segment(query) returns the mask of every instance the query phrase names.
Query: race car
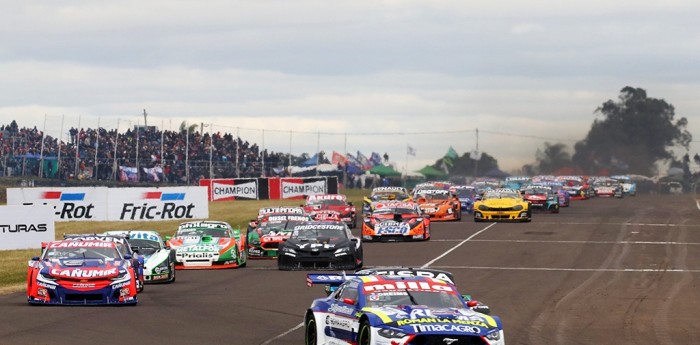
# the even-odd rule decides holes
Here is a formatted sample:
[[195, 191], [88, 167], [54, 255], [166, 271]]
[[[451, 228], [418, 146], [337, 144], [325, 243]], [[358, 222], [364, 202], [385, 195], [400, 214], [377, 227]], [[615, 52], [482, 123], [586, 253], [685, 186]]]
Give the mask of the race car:
[[392, 200], [401, 201], [407, 201], [412, 200], [406, 188], [400, 187], [375, 187], [372, 191], [369, 197], [365, 197], [363, 200], [363, 214], [370, 214], [374, 208], [374, 203]]
[[620, 182], [621, 186], [622, 184], [623, 193], [632, 196], [636, 196], [637, 186], [636, 182], [633, 181], [630, 176], [626, 175], [615, 175], [609, 177]]
[[533, 180], [531, 177], [527, 176], [506, 176], [502, 188], [507, 188], [516, 190], [523, 191], [525, 187], [531, 184]]
[[624, 194], [623, 193], [623, 188], [619, 181], [609, 178], [597, 178], [593, 183], [593, 188], [597, 197], [611, 197], [622, 198]]
[[267, 207], [259, 209], [258, 214], [256, 218], [251, 220], [248, 224], [247, 233], [249, 233], [256, 228], [259, 223], [265, 221], [269, 215], [305, 215], [306, 212], [303, 207]]
[[385, 344], [390, 345], [425, 344], [478, 344], [505, 345], [503, 326], [499, 317], [477, 312], [470, 307], [470, 301], [460, 294], [454, 285], [444, 280], [421, 276], [376, 275], [350, 276], [337, 275], [333, 276], [315, 275], [307, 275], [307, 285], [320, 284], [329, 284], [338, 285], [337, 289], [327, 297], [314, 300], [305, 315], [305, 344]]
[[532, 218], [532, 211], [528, 202], [523, 200], [522, 196], [518, 191], [511, 189], [494, 189], [496, 190], [486, 191], [481, 200], [477, 201], [474, 205], [474, 222], [487, 221], [512, 221], [529, 222]]
[[143, 292], [145, 280], [144, 275], [144, 270], [145, 258], [137, 253], [134, 252], [129, 240], [129, 236], [125, 234], [64, 234], [64, 240], [84, 241], [87, 240], [96, 240], [107, 241], [116, 243], [116, 247], [121, 253], [123, 257], [130, 256], [130, 261], [134, 269], [136, 280], [137, 292]]
[[571, 200], [582, 200], [589, 199], [591, 195], [589, 191], [590, 185], [580, 177], [572, 176], [562, 176], [557, 179], [563, 183], [563, 189], [568, 192]]
[[255, 229], [247, 233], [247, 242], [248, 258], [252, 259], [259, 258], [276, 258], [278, 254], [278, 248], [281, 242], [289, 238], [293, 228], [297, 225], [310, 221], [312, 219], [307, 215], [272, 214], [268, 214], [263, 222], [258, 225]]
[[535, 185], [524, 186], [523, 200], [529, 202], [532, 210], [548, 211], [554, 213], [559, 213], [559, 197], [553, 193], [551, 188], [547, 186]]
[[417, 192], [413, 197], [415, 202], [418, 203], [423, 214], [430, 216], [431, 221], [447, 221], [452, 220], [457, 221], [461, 220], [461, 205], [458, 198], [448, 190], [432, 189], [424, 189]]
[[322, 211], [329, 210], [338, 212], [342, 222], [343, 220], [351, 228], [357, 228], [357, 220], [356, 209], [351, 202], [348, 202], [346, 196], [341, 194], [318, 194], [316, 195], [309, 195], [304, 206], [304, 210], [314, 218], [315, 213]]
[[175, 251], [165, 246], [165, 241], [161, 238], [160, 234], [154, 231], [147, 231], [134, 230], [130, 231], [109, 231], [104, 234], [111, 235], [126, 235], [129, 239], [130, 246], [135, 253], [144, 258], [143, 271], [144, 283], [170, 283], [176, 281], [175, 258]]
[[376, 203], [374, 212], [370, 215], [364, 218], [362, 229], [362, 238], [366, 241], [397, 241], [430, 240], [430, 218], [423, 215], [421, 210], [417, 204], [412, 202], [404, 202], [392, 201], [394, 202]]
[[560, 207], [570, 207], [570, 196], [568, 192], [563, 188], [563, 183], [556, 181], [544, 181], [536, 184], [547, 186], [551, 188], [552, 192], [556, 194], [558, 198], [558, 202]]
[[457, 196], [460, 202], [460, 207], [462, 212], [466, 212], [472, 215], [473, 211], [473, 204], [476, 200], [478, 192], [476, 188], [472, 186], [460, 185], [457, 185], [450, 187], [450, 192]]
[[97, 240], [63, 240], [50, 242], [43, 245], [44, 249], [40, 257], [35, 257], [28, 263], [27, 282], [27, 301], [31, 304], [93, 305], [119, 305], [135, 305], [137, 301], [136, 275], [129, 255], [123, 256], [117, 247], [117, 243]]
[[166, 245], [175, 250], [175, 269], [215, 269], [244, 267], [247, 263], [247, 253], [245, 239], [241, 234], [240, 230], [232, 228], [228, 223], [220, 221], [193, 221], [180, 224], [173, 238], [166, 237]]
[[363, 267], [363, 251], [361, 239], [354, 237], [344, 222], [325, 222], [311, 221], [294, 227], [290, 238], [279, 245], [278, 268], [282, 270], [291, 270], [308, 268], [345, 269], [353, 269]]
[[[320, 221], [342, 221], [341, 215], [338, 211], [330, 210], [318, 210], [320, 211], [313, 212], [309, 214], [311, 220]], [[347, 226], [351, 227], [350, 225]]]

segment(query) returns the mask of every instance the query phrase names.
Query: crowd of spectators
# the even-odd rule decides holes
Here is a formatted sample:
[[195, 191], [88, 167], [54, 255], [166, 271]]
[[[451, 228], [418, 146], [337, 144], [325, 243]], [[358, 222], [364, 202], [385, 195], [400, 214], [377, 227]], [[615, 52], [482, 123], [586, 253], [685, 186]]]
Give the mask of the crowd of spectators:
[[261, 150], [257, 144], [252, 144], [228, 133], [200, 133], [195, 130], [165, 131], [143, 126], [129, 129], [124, 133], [102, 128], [71, 128], [63, 141], [45, 134], [36, 128], [20, 127], [13, 121], [9, 124], [0, 126], [0, 176], [38, 176], [61, 179], [80, 179], [119, 180], [120, 168], [138, 168], [140, 182], [148, 178], [147, 170], [157, 168], [161, 173], [163, 182], [184, 183], [197, 183], [198, 178], [210, 178], [210, 160], [212, 168], [211, 177], [219, 178], [274, 176], [284, 175], [289, 157], [284, 153]]

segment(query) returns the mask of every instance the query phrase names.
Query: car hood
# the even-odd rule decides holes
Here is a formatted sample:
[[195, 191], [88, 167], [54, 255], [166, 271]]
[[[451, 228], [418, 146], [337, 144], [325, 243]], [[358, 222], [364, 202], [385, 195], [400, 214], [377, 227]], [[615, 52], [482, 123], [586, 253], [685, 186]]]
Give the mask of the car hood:
[[117, 277], [121, 271], [126, 269], [123, 261], [107, 261], [99, 260], [65, 259], [61, 259], [53, 261], [41, 263], [40, 272], [45, 275], [60, 279], [78, 279], [82, 280], [103, 279]]
[[364, 307], [363, 312], [377, 316], [375, 322], [404, 330], [409, 333], [419, 333], [427, 334], [434, 333], [460, 335], [478, 335], [483, 336], [502, 328], [501, 322], [499, 318], [475, 312], [466, 308], [450, 308], [440, 309], [414, 305], [410, 306], [391, 306], [374, 308]]
[[222, 248], [230, 245], [233, 239], [229, 238], [222, 238], [206, 236], [185, 236], [183, 237], [176, 237], [170, 240], [170, 246], [175, 248], [190, 247], [205, 247], [212, 248], [210, 247]]
[[480, 201], [483, 202], [481, 203], [490, 207], [511, 207], [516, 205], [522, 203], [522, 201], [518, 199], [503, 198], [501, 199], [492, 199]]
[[167, 260], [170, 254], [170, 250], [165, 249], [161, 249], [147, 256], [145, 256], [145, 264], [146, 268], [153, 268], [157, 266], [159, 264]]

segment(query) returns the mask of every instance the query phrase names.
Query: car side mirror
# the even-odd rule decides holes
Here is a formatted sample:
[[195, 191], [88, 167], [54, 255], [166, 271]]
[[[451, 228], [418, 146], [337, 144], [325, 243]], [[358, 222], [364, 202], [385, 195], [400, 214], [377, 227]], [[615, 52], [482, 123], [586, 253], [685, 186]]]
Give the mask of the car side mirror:
[[132, 246], [130, 247], [133, 252], [138, 253], [139, 251], [139, 247], [137, 246]]
[[351, 240], [350, 238], [351, 242], [357, 243], [358, 241], [358, 239], [356, 238], [351, 238]]
[[354, 299], [348, 298], [343, 298], [342, 301], [343, 303], [351, 305], [355, 305], [356, 301]]

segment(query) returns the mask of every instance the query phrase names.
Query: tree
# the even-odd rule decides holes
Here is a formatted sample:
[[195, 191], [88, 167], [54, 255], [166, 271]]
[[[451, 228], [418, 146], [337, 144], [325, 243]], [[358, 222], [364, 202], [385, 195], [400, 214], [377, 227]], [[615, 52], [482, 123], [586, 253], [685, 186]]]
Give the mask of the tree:
[[543, 150], [538, 149], [536, 153], [537, 164], [539, 169], [539, 174], [552, 174], [557, 170], [571, 165], [571, 156], [566, 150], [566, 145], [561, 143], [551, 144], [545, 141]]
[[675, 111], [673, 106], [662, 99], [648, 98], [645, 90], [627, 86], [621, 90], [618, 101], [608, 100], [595, 111], [604, 118], [595, 119], [585, 139], [575, 144], [574, 163], [584, 171], [592, 175], [605, 168], [612, 173], [630, 173], [652, 175], [656, 173], [655, 163], [660, 160], [673, 160], [674, 155], [670, 148], [677, 145], [688, 149], [693, 136], [686, 130], [687, 119], [683, 117], [674, 121]]
[[498, 162], [494, 157], [489, 155], [486, 153], [482, 153], [478, 162], [470, 157], [470, 153], [467, 152], [453, 160], [442, 158], [438, 159], [433, 166], [435, 169], [442, 170], [444, 165], [448, 164], [447, 160], [450, 160], [451, 166], [449, 169], [449, 175], [454, 176], [473, 176], [475, 172], [473, 168], [477, 167], [476, 176], [483, 176], [485, 172], [487, 172], [495, 168], [498, 168]]

